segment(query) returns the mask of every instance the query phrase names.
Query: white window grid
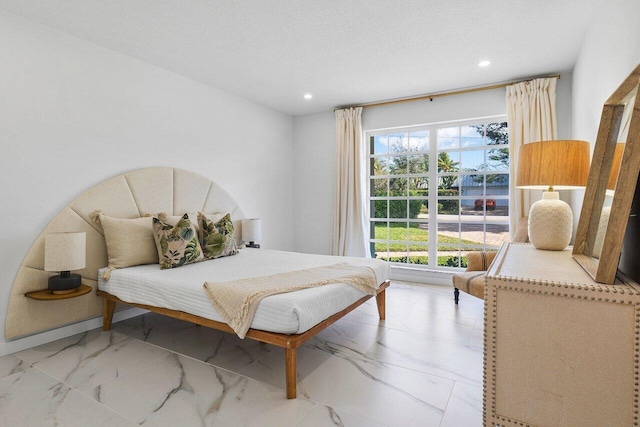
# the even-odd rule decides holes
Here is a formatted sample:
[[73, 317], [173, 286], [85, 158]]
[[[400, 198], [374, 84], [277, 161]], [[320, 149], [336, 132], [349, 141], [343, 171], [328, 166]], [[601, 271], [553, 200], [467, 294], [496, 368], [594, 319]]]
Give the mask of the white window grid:
[[[373, 137], [381, 135], [403, 135], [408, 136], [417, 132], [429, 132], [427, 149], [377, 154], [369, 154], [369, 180], [368, 191], [370, 191], [374, 179], [386, 179], [386, 195], [381, 196], [369, 195], [369, 207], [378, 200], [387, 201], [387, 217], [378, 219], [369, 213], [370, 225], [377, 223], [391, 224], [396, 223], [406, 223], [406, 240], [391, 240], [390, 235], [390, 228], [386, 226], [387, 234], [386, 239], [374, 238], [373, 229], [369, 240], [373, 247], [376, 243], [385, 244], [388, 248], [392, 245], [405, 247], [403, 251], [384, 251], [379, 254], [387, 258], [389, 252], [403, 252], [407, 259], [417, 252], [411, 248], [424, 248], [428, 253], [429, 265], [407, 263], [412, 266], [433, 269], [458, 270], [458, 268], [438, 266], [439, 247], [457, 247], [456, 251], [458, 259], [468, 250], [478, 250], [497, 249], [498, 247], [486, 243], [487, 228], [494, 226], [509, 226], [508, 216], [504, 219], [486, 216], [486, 204], [483, 204], [483, 222], [471, 221], [462, 214], [460, 207], [463, 201], [473, 201], [480, 199], [504, 200], [509, 205], [509, 196], [488, 194], [486, 176], [495, 175], [506, 176], [511, 186], [508, 167], [500, 170], [461, 171], [444, 173], [438, 173], [437, 159], [440, 152], [457, 153], [461, 155], [467, 151], [484, 151], [484, 161], [486, 165], [488, 152], [495, 149], [509, 148], [508, 144], [492, 145], [487, 144], [486, 135], [483, 145], [445, 149], [437, 149], [437, 129], [487, 124], [506, 121], [506, 116], [495, 116], [482, 119], [442, 123], [414, 127], [378, 130], [367, 133], [367, 141], [371, 149], [373, 144]], [[450, 176], [460, 180], [463, 175], [483, 176], [481, 195], [439, 196], [437, 189], [430, 191], [428, 196], [417, 196], [405, 195], [391, 195], [390, 186], [391, 179], [407, 179], [406, 190], [410, 190], [409, 178], [427, 178], [429, 182], [437, 182], [439, 177]], [[427, 173], [411, 173], [374, 175], [371, 167], [373, 160], [379, 158], [390, 159], [394, 157], [421, 155], [429, 155], [429, 169]], [[412, 223], [427, 224], [428, 231], [435, 231], [437, 236], [442, 225], [458, 225], [458, 243], [441, 242], [430, 238], [428, 242], [410, 240], [409, 231]], [[455, 219], [446, 219], [438, 212], [433, 216], [431, 207], [445, 200], [458, 201], [458, 212]], [[409, 218], [410, 200], [428, 201], [429, 213], [428, 218]], [[464, 243], [462, 234], [465, 227], [481, 227], [483, 238], [481, 244]], [[406, 214], [404, 218], [393, 218], [389, 217], [390, 201], [406, 201]]]

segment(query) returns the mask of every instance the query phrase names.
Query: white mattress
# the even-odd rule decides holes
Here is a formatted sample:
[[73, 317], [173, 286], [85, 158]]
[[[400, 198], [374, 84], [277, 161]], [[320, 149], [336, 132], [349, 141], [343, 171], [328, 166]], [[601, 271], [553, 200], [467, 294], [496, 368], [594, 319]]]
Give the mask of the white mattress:
[[[108, 281], [99, 279], [98, 288], [124, 301], [181, 311], [209, 319], [224, 322], [212, 306], [203, 289], [204, 281], [224, 282], [238, 279], [262, 276], [345, 262], [372, 267], [379, 285], [389, 278], [389, 265], [384, 261], [373, 259], [316, 255], [248, 248], [240, 251], [237, 255], [192, 264], [162, 271], [158, 265], [145, 265], [113, 270]], [[250, 328], [274, 332], [291, 334], [304, 332], [333, 314], [344, 309], [362, 297], [364, 293], [345, 283], [336, 283], [267, 297], [261, 301]]]

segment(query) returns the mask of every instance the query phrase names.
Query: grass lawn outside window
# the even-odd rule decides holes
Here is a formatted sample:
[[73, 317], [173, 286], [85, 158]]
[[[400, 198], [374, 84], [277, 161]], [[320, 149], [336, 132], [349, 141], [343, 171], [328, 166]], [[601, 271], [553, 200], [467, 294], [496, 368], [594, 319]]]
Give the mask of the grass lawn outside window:
[[[385, 253], [390, 252], [389, 256], [380, 256], [379, 258], [394, 262], [407, 262], [407, 255], [392, 255], [393, 252], [407, 253], [407, 244], [402, 242], [407, 240], [415, 244], [409, 243], [408, 248], [409, 252], [418, 254], [409, 256], [409, 263], [414, 264], [428, 264], [428, 249], [429, 233], [426, 229], [421, 229], [419, 223], [409, 223], [409, 227], [404, 223], [388, 223], [388, 229], [386, 225], [375, 225], [375, 239], [386, 240], [390, 241], [387, 248], [387, 243], [375, 243], [375, 252]], [[460, 244], [469, 245], [477, 245], [478, 242], [438, 234], [438, 252], [455, 252], [456, 255], [448, 255], [438, 257], [438, 265], [444, 265], [449, 264], [457, 266], [457, 253]], [[467, 266], [466, 258], [461, 258], [462, 268]], [[466, 252], [483, 250], [482, 249], [470, 247]], [[393, 243], [394, 240], [399, 243]], [[451, 246], [446, 245], [448, 242]]]

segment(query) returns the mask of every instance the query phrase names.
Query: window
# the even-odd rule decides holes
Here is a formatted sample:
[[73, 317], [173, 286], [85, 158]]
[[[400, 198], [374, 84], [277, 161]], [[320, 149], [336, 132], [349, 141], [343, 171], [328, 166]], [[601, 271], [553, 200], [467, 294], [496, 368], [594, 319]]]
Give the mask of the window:
[[497, 248], [509, 238], [509, 154], [507, 124], [504, 117], [482, 120], [414, 127], [404, 130], [368, 132], [370, 147], [369, 175], [370, 225], [370, 245], [372, 256], [396, 263], [442, 269], [466, 267], [467, 252]]

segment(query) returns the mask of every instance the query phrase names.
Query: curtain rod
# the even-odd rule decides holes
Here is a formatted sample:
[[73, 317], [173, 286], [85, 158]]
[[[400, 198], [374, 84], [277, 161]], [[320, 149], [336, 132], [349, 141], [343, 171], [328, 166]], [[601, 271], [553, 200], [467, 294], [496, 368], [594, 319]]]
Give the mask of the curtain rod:
[[553, 78], [560, 79], [560, 75], [553, 75], [551, 76], [536, 77], [524, 80], [513, 81], [496, 84], [485, 86], [457, 90], [426, 95], [421, 95], [409, 97], [359, 104], [360, 105], [354, 105], [334, 108], [334, 111], [347, 108], [358, 107], [367, 108], [393, 104], [416, 101], [428, 99], [432, 101], [435, 98], [458, 95], [495, 89], [504, 88], [510, 85], [524, 82], [528, 82], [538, 78]]

